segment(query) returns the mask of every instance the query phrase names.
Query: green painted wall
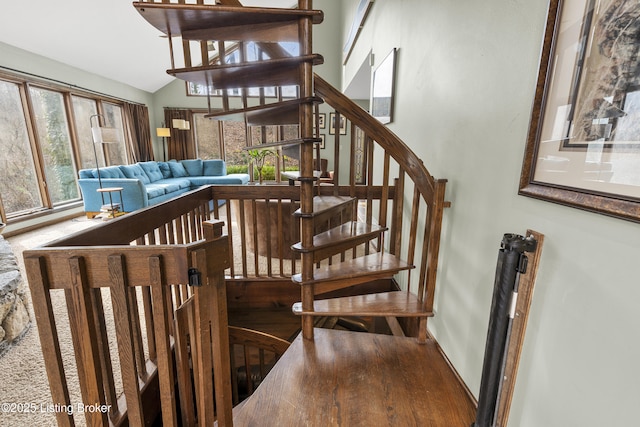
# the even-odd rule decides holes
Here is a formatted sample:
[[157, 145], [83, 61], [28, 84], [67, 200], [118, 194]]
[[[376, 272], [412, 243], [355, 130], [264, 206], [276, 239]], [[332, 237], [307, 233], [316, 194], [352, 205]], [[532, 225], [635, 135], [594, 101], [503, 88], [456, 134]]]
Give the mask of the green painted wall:
[[[514, 427], [625, 426], [638, 424], [640, 349], [637, 314], [640, 291], [635, 265], [640, 254], [640, 230], [639, 225], [516, 195], [535, 87], [542, 38], [546, 17], [547, 1], [498, 0], [470, 1], [376, 0], [344, 73], [344, 88], [370, 51], [374, 51], [374, 68], [394, 46], [399, 49], [394, 123], [388, 125], [421, 157], [432, 174], [449, 180], [446, 198], [453, 203], [445, 214], [435, 318], [429, 326], [474, 394], [479, 390], [482, 361], [499, 243], [504, 232], [524, 233], [529, 227], [546, 235], [546, 239], [520, 366], [509, 425]], [[358, 0], [343, 0], [343, 29], [348, 27]]]

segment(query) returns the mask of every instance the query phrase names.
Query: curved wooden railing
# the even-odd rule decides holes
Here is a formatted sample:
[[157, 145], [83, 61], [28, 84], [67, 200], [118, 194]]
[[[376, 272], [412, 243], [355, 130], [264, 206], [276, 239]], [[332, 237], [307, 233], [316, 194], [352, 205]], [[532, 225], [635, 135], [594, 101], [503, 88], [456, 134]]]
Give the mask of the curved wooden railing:
[[340, 114], [363, 131], [367, 136], [371, 138], [393, 158], [416, 184], [423, 197], [428, 201], [436, 198], [436, 188], [438, 181], [433, 178], [424, 165], [423, 161], [397, 136], [365, 110], [319, 76], [316, 73], [314, 81], [316, 94], [323, 98], [327, 104], [334, 108]]
[[[380, 225], [391, 223], [387, 246], [389, 251], [418, 266], [417, 274], [411, 272], [401, 273], [407, 277], [398, 278], [402, 286], [415, 293], [424, 303], [427, 311], [433, 311], [433, 307], [443, 211], [450, 204], [444, 200], [447, 179], [436, 179], [429, 173], [421, 159], [395, 134], [358, 105], [316, 74], [314, 82], [316, 94], [335, 110], [336, 116], [344, 116], [350, 131], [349, 184], [354, 187], [355, 168], [361, 167], [360, 175], [365, 175], [361, 185], [372, 187], [374, 183], [379, 184], [381, 195], [377, 212]], [[341, 135], [337, 128], [339, 120], [335, 120], [334, 142], [334, 176], [339, 177]], [[364, 162], [359, 166], [354, 150], [358, 140], [362, 141]], [[373, 216], [374, 203], [368, 198], [366, 216], [368, 220]], [[382, 149], [381, 161], [374, 158], [374, 143]], [[390, 196], [393, 187], [395, 197]], [[410, 200], [410, 205], [405, 203], [405, 199]], [[404, 228], [404, 224], [409, 224], [409, 229]], [[336, 178], [334, 185], [340, 185]], [[387, 198], [393, 199], [387, 204]]]

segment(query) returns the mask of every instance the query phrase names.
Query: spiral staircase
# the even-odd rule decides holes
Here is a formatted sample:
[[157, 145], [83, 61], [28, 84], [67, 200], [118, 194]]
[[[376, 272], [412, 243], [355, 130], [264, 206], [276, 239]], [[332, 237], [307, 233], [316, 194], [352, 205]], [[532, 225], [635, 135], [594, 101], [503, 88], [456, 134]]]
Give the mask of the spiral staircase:
[[[323, 11], [312, 9], [312, 0], [300, 0], [296, 9], [243, 7], [237, 0], [221, 0], [217, 4], [189, 3], [133, 2], [134, 7], [148, 22], [169, 37], [172, 68], [166, 72], [185, 81], [222, 91], [223, 111], [210, 111], [207, 117], [219, 120], [243, 120], [247, 126], [299, 125], [298, 138], [247, 146], [247, 149], [278, 147], [299, 147], [300, 172], [298, 180], [300, 207], [294, 214], [300, 225], [300, 240], [291, 247], [301, 258], [301, 269], [291, 279], [301, 287], [301, 301], [293, 305], [292, 311], [301, 317], [302, 333], [255, 394], [234, 410], [233, 423], [240, 425], [359, 425], [365, 420], [384, 419], [397, 426], [410, 419], [416, 425], [454, 425], [458, 422], [469, 423], [472, 408], [468, 394], [428, 336], [426, 319], [433, 316], [433, 295], [446, 180], [434, 180], [419, 159], [386, 128], [368, 127], [366, 113], [344, 99], [338, 91], [313, 73], [313, 66], [323, 63], [323, 57], [312, 50], [312, 26], [323, 22]], [[319, 157], [317, 128], [318, 105], [330, 99], [339, 99], [341, 110], [352, 122], [362, 118], [362, 128], [386, 149], [385, 164], [392, 158], [399, 162], [401, 171], [413, 180], [414, 192], [409, 234], [414, 234], [420, 222], [426, 223], [418, 288], [320, 299], [316, 296], [383, 279], [393, 278], [397, 273], [414, 269], [413, 250], [407, 259], [400, 256], [396, 240], [387, 238], [391, 226], [358, 216], [358, 198], [353, 191], [345, 195], [336, 184], [329, 189], [319, 185], [314, 169], [314, 156]], [[325, 316], [361, 316], [386, 318], [396, 337], [314, 329], [315, 319]], [[410, 403], [412, 394], [424, 389], [425, 382], [439, 385], [465, 404], [453, 410], [446, 400], [423, 405], [421, 409]], [[249, 88], [268, 88], [297, 85], [299, 97], [267, 103], [261, 96], [261, 105], [249, 106], [246, 94]], [[241, 44], [248, 42], [259, 43], [266, 56], [248, 62], [240, 52], [240, 62], [228, 63], [224, 60], [230, 42]], [[404, 179], [399, 178], [393, 190], [399, 213], [391, 227], [403, 222]], [[336, 382], [336, 371], [342, 372], [354, 388], [334, 389], [334, 395], [322, 385], [331, 376]], [[242, 108], [230, 109], [227, 91], [242, 89]], [[175, 66], [173, 38], [182, 39], [184, 66]], [[365, 394], [381, 385], [385, 390], [384, 406]], [[280, 46], [281, 42], [298, 42], [300, 53], [294, 57]], [[405, 337], [397, 318], [408, 319], [412, 337]], [[193, 58], [190, 42], [200, 46], [200, 58]], [[334, 261], [335, 256], [353, 250], [353, 256]], [[211, 61], [211, 46], [217, 46], [217, 61]], [[426, 215], [419, 215], [417, 207], [424, 204], [428, 206]], [[358, 255], [354, 248], [364, 244], [367, 249]], [[332, 370], [326, 373], [325, 360], [331, 360]], [[410, 236], [409, 247], [415, 246], [416, 236]], [[383, 369], [390, 363], [395, 364], [391, 372]], [[383, 187], [383, 197], [388, 197], [389, 188]], [[358, 407], [348, 408], [356, 398]]]

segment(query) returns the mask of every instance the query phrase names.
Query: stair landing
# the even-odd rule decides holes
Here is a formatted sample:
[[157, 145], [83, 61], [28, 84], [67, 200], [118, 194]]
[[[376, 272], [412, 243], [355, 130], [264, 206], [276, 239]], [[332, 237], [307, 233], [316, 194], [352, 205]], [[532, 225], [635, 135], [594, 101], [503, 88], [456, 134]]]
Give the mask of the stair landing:
[[298, 336], [253, 395], [234, 410], [234, 425], [308, 426], [378, 426], [382, 425], [405, 426], [469, 426], [475, 419], [475, 402], [432, 340], [419, 345], [413, 338], [334, 330], [315, 329], [313, 342]]

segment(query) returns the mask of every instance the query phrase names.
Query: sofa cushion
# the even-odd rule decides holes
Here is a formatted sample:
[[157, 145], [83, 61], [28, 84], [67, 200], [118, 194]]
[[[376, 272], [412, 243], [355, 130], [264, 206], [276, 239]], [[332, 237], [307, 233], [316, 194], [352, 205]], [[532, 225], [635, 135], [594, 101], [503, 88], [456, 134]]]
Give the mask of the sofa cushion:
[[189, 179], [183, 178], [170, 178], [157, 181], [152, 184], [158, 186], [162, 186], [167, 194], [176, 191], [184, 189], [188, 189], [191, 187], [191, 183]]
[[158, 166], [163, 176], [163, 179], [170, 178], [172, 177], [171, 171], [169, 166], [167, 162], [158, 162]]
[[79, 172], [79, 178], [82, 179], [90, 179], [95, 178], [91, 170], [89, 169], [81, 169]]
[[183, 165], [189, 176], [203, 176], [203, 163], [201, 159], [191, 159], [189, 160], [182, 160], [179, 162]]
[[205, 160], [203, 163], [203, 171], [202, 175], [209, 176], [222, 176], [226, 175], [226, 165], [225, 161], [218, 159], [214, 159], [212, 160]]
[[175, 162], [169, 162], [168, 165], [174, 178], [184, 177], [188, 176], [187, 172], [182, 164], [183, 163]]
[[[120, 170], [119, 166], [109, 166], [107, 167], [103, 167], [99, 169], [100, 174], [100, 178], [125, 178], [125, 176]], [[94, 169], [84, 169], [79, 171], [79, 178], [98, 178], [98, 171], [95, 167]]]
[[229, 174], [231, 175], [219, 176], [213, 176], [191, 177], [188, 179], [191, 181], [192, 187], [197, 187], [199, 186], [212, 184], [215, 185], [243, 185], [248, 183], [249, 179], [249, 174]]
[[145, 185], [150, 183], [150, 179], [139, 164], [135, 164], [131, 165], [121, 165], [120, 168], [125, 177], [134, 179], [138, 179]]
[[149, 178], [150, 182], [154, 182], [163, 179], [163, 175], [156, 161], [148, 161], [146, 162], [140, 162], [138, 163], [142, 168]]
[[147, 193], [148, 199], [150, 200], [157, 197], [162, 196], [166, 193], [166, 190], [164, 186], [160, 185], [153, 183], [155, 184], [151, 184], [145, 185], [145, 189]]

